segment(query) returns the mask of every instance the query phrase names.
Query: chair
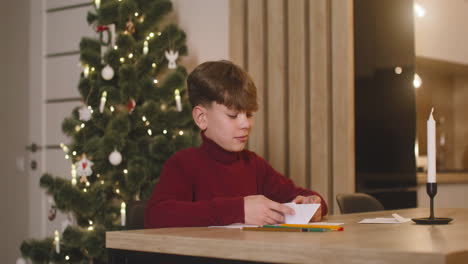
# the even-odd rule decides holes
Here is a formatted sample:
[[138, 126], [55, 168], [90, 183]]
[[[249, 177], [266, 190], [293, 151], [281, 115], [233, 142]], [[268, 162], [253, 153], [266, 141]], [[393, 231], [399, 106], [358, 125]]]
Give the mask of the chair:
[[355, 213], [362, 212], [377, 211], [384, 210], [383, 205], [374, 197], [364, 193], [352, 193], [350, 194], [338, 194], [336, 197], [337, 202], [340, 209], [341, 214]]
[[148, 201], [144, 200], [146, 201], [129, 201], [126, 207], [126, 229], [130, 230], [135, 229], [144, 229], [144, 219], [145, 209]]

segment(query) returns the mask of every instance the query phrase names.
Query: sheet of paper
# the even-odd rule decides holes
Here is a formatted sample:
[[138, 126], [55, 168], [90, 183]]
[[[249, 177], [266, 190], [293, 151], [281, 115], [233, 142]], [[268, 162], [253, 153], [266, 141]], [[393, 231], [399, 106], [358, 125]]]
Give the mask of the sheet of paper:
[[393, 218], [370, 218], [364, 219], [357, 223], [368, 224], [395, 224], [404, 223], [410, 221], [410, 219], [409, 218], [405, 218], [397, 214], [392, 214]]
[[257, 225], [252, 225], [240, 223], [234, 223], [234, 224], [223, 226], [210, 226], [208, 227], [219, 228], [230, 228], [234, 229], [238, 228], [239, 229], [245, 227], [260, 227]]
[[324, 222], [310, 222], [309, 224], [313, 225], [328, 226], [337, 226], [341, 227], [345, 224], [343, 223]]
[[288, 224], [308, 224], [310, 220], [320, 206], [320, 204], [304, 204], [288, 203], [283, 204], [286, 205], [290, 207], [295, 210], [295, 214], [293, 215], [285, 215], [285, 223]]
[[[295, 215], [285, 215], [285, 224], [307, 224], [312, 217], [320, 206], [320, 204], [302, 204], [288, 203], [283, 204], [295, 209]], [[258, 227], [258, 225], [251, 225], [239, 223], [229, 225], [225, 226], [210, 226], [208, 227], [221, 228], [233, 228], [252, 227]], [[321, 222], [325, 225], [328, 225], [332, 223]], [[312, 224], [317, 224], [316, 222]], [[337, 224], [342, 224], [341, 222]]]

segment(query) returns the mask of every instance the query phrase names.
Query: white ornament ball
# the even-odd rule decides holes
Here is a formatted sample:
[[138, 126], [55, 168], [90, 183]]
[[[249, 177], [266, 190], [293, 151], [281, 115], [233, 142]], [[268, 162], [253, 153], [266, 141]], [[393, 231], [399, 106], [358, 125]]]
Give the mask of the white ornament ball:
[[106, 65], [102, 70], [101, 73], [103, 79], [107, 80], [111, 80], [114, 76], [114, 71], [112, 67], [110, 65]]
[[26, 262], [24, 258], [21, 257], [16, 260], [16, 264], [26, 264]]
[[121, 153], [116, 150], [114, 150], [109, 156], [109, 161], [112, 165], [116, 166], [120, 164], [122, 160], [122, 157]]

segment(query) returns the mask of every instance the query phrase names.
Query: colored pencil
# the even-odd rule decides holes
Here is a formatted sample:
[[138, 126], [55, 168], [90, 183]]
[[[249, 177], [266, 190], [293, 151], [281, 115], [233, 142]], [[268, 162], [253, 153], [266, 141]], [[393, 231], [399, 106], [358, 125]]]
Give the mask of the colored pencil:
[[333, 225], [322, 225], [304, 224], [281, 224], [278, 226], [290, 227], [307, 228], [325, 228], [333, 230], [341, 231], [345, 229], [341, 226]]
[[244, 227], [243, 230], [250, 231], [266, 231], [287, 232], [324, 232], [331, 231], [330, 229], [322, 228], [305, 228], [291, 227], [287, 227], [271, 225], [264, 225], [266, 226], [258, 227]]

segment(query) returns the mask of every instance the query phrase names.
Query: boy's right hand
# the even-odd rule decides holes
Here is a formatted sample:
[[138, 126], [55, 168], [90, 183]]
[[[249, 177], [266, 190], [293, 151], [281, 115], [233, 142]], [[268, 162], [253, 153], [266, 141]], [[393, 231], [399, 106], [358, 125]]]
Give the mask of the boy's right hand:
[[269, 199], [262, 195], [253, 195], [244, 197], [244, 204], [245, 224], [264, 225], [269, 225], [281, 223], [284, 223], [284, 215], [287, 214], [292, 215], [295, 213], [293, 209], [287, 206], [273, 201]]

